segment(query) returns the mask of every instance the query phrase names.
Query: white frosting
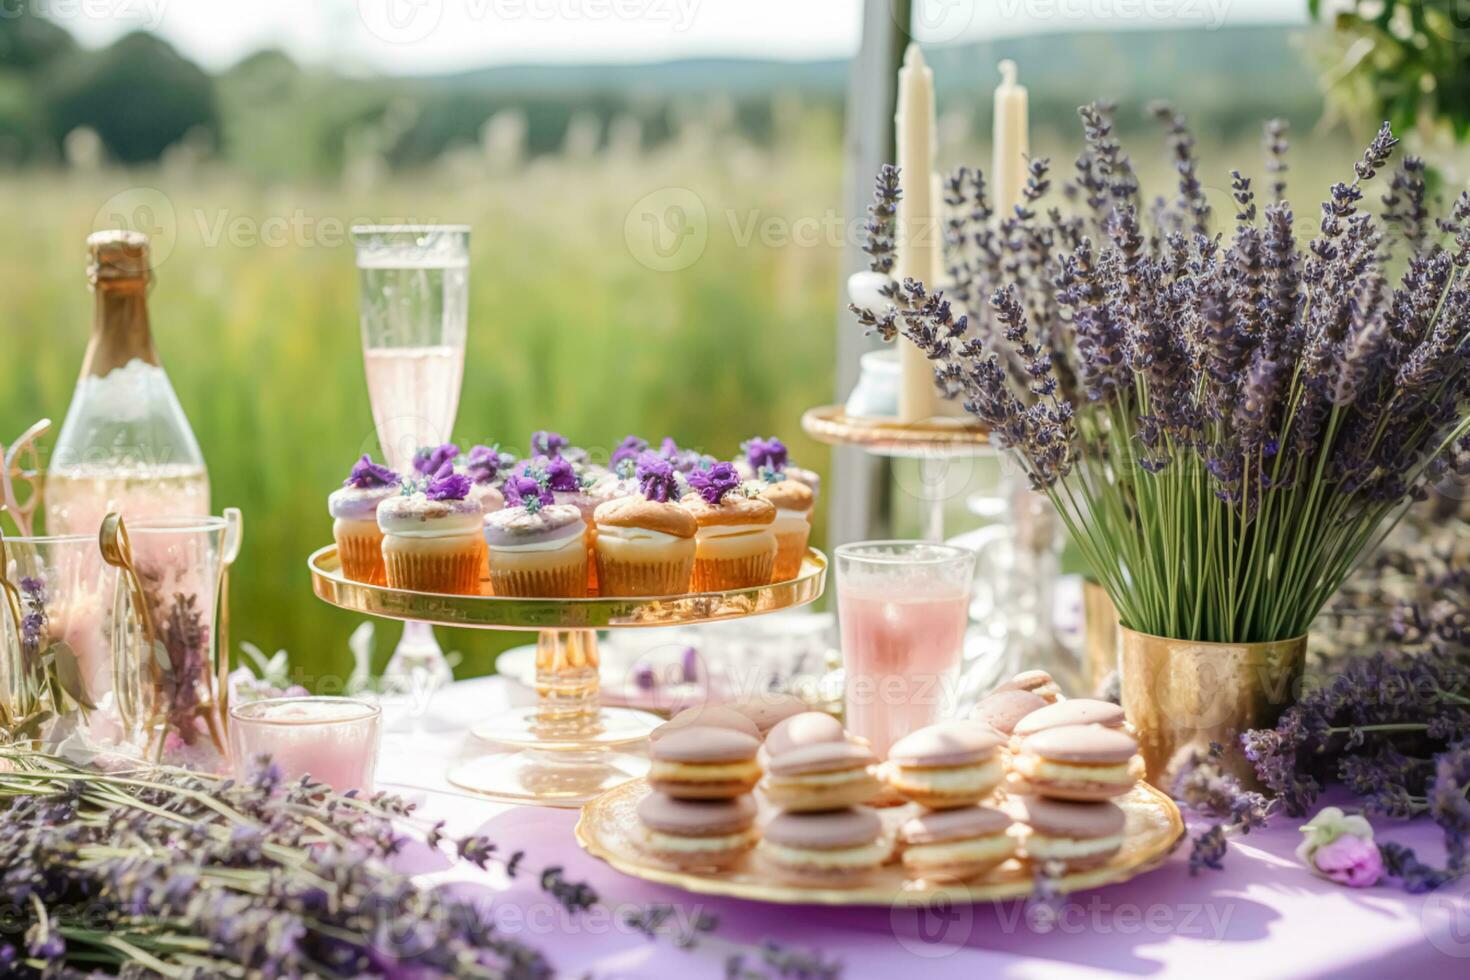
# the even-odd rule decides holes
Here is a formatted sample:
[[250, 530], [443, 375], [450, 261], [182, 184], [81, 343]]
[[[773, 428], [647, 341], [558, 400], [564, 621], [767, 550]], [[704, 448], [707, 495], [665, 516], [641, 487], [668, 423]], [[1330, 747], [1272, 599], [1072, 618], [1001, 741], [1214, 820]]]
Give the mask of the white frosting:
[[489, 543], [490, 549], [497, 552], [513, 552], [517, 553], [571, 551], [585, 548], [585, 535], [579, 532], [564, 538], [512, 543]]
[[1116, 850], [1122, 846], [1123, 837], [1119, 835], [1085, 840], [1044, 836], [1033, 833], [1027, 837], [1025, 847], [1027, 855], [1033, 859], [1048, 860], [1062, 860], [1091, 856]]
[[377, 514], [378, 525], [384, 534], [402, 538], [427, 539], [473, 535], [479, 533], [483, 518], [477, 507], [473, 510], [450, 510], [446, 512], [429, 514], [422, 510], [403, 511], [387, 507], [379, 507]]
[[804, 523], [810, 523], [811, 508], [799, 510], [784, 508], [777, 508], [777, 512], [776, 523], [779, 524], [783, 521], [798, 521]]
[[771, 523], [759, 524], [713, 525], [699, 527], [696, 533], [697, 540], [709, 540], [749, 535], [769, 531], [772, 527]]
[[886, 860], [891, 852], [891, 845], [885, 840], [861, 846], [829, 849], [799, 848], [776, 844], [768, 840], [761, 844], [772, 857], [787, 865], [839, 869], [877, 866]]
[[607, 539], [614, 540], [631, 545], [643, 543], [654, 543], [663, 545], [687, 539], [665, 532], [650, 529], [608, 525], [601, 523], [597, 523], [598, 540]]
[[1110, 765], [1095, 765], [1071, 764], [1048, 761], [1028, 753], [1013, 758], [1013, 768], [1020, 774], [1029, 778], [1047, 780], [1082, 780], [1090, 782], [1119, 783], [1131, 783], [1135, 778], [1132, 762]]
[[937, 790], [943, 792], [970, 792], [983, 790], [997, 784], [1003, 776], [1002, 764], [997, 760], [990, 760], [980, 765], [949, 768], [919, 769], [899, 768], [891, 780], [896, 787], [921, 791]]
[[779, 775], [768, 772], [767, 779], [772, 789], [788, 787], [795, 788], [830, 785], [862, 781], [872, 778], [866, 766], [854, 769], [829, 772], [817, 772], [801, 774]]

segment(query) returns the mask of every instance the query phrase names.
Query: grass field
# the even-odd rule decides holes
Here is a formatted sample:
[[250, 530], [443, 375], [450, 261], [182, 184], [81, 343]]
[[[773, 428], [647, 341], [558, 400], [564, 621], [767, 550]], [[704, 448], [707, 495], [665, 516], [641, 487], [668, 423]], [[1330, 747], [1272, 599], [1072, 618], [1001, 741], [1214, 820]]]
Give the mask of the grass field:
[[[765, 150], [696, 123], [660, 152], [543, 158], [509, 172], [496, 172], [471, 155], [447, 158], [428, 170], [384, 178], [364, 166], [332, 186], [268, 186], [181, 159], [140, 172], [36, 173], [0, 176], [0, 198], [14, 203], [0, 232], [0, 264], [7, 270], [0, 298], [0, 440], [9, 439], [41, 414], [61, 420], [90, 330], [83, 239], [117, 212], [158, 234], [159, 265], [150, 303], [157, 344], [207, 457], [216, 507], [243, 507], [248, 530], [234, 593], [235, 635], [267, 649], [287, 648], [308, 682], [347, 673], [346, 638], [358, 621], [312, 598], [303, 562], [331, 533], [324, 501], [357, 453], [376, 448], [362, 374], [352, 251], [342, 233], [353, 221], [454, 221], [473, 226], [470, 331], [458, 436], [521, 446], [534, 428], [555, 428], [587, 447], [612, 447], [628, 432], [664, 436], [727, 455], [748, 435], [778, 433], [792, 445], [794, 457], [825, 474], [829, 453], [802, 437], [796, 423], [803, 408], [832, 399], [839, 248], [857, 222], [841, 212], [843, 177], [834, 120], [794, 122]], [[484, 673], [510, 638], [460, 633], [444, 640], [466, 655], [464, 673]], [[1255, 168], [1259, 148], [1249, 144], [1207, 152], [1207, 183], [1227, 188], [1229, 165]], [[1328, 170], [1313, 163], [1292, 175], [1305, 186], [1301, 219], [1310, 227]], [[1151, 147], [1132, 147], [1147, 181], [1167, 176]], [[1347, 171], [1350, 152], [1332, 152], [1333, 167]], [[396, 629], [379, 641], [380, 661]]]

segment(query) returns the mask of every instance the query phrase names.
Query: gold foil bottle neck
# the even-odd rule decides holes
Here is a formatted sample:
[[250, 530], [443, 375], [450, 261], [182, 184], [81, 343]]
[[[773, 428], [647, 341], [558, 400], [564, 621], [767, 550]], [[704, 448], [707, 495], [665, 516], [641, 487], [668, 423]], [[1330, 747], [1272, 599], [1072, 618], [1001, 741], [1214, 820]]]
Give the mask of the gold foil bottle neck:
[[146, 283], [151, 277], [149, 262], [149, 241], [146, 234], [127, 230], [106, 230], [92, 233], [87, 240], [89, 258], [88, 279], [90, 284], [124, 281], [140, 281]]

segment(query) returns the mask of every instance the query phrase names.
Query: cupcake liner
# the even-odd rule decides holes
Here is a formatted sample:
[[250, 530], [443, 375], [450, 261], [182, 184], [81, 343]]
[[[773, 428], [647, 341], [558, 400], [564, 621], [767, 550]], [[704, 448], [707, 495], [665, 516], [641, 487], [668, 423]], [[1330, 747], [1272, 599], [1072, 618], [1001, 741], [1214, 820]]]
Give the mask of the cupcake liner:
[[585, 552], [572, 552], [570, 558], [560, 563], [541, 567], [510, 567], [497, 563], [492, 553], [490, 561], [491, 584], [495, 595], [504, 596], [550, 598], [582, 598], [587, 596], [588, 573]]
[[663, 596], [684, 594], [689, 591], [694, 562], [693, 555], [681, 559], [651, 562], [641, 562], [613, 559], [599, 554], [596, 563], [598, 580], [601, 584], [600, 594], [606, 596]]
[[386, 573], [382, 549], [383, 535], [374, 528], [374, 533], [340, 533], [335, 536], [342, 573], [349, 580], [381, 586], [386, 584]]
[[483, 563], [483, 542], [469, 540], [463, 549], [420, 553], [412, 550], [385, 549], [383, 554], [387, 585], [391, 588], [433, 593], [475, 595], [480, 593], [480, 575]]
[[782, 582], [794, 579], [800, 574], [810, 535], [810, 525], [804, 524], [800, 529], [776, 534], [778, 546], [772, 573], [772, 582]]
[[759, 553], [735, 558], [710, 559], [696, 557], [690, 589], [695, 592], [713, 592], [755, 587], [770, 583], [775, 556], [775, 551], [768, 548]]

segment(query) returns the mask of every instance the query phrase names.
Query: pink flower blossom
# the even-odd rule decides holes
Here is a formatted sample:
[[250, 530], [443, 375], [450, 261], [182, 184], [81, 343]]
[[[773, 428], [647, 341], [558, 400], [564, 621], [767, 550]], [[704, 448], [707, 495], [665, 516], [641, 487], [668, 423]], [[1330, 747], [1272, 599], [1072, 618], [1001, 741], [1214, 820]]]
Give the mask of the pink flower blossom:
[[1383, 863], [1378, 847], [1372, 840], [1345, 834], [1317, 848], [1312, 856], [1312, 862], [1318, 872], [1329, 879], [1352, 888], [1363, 888], [1373, 886], [1383, 874]]

